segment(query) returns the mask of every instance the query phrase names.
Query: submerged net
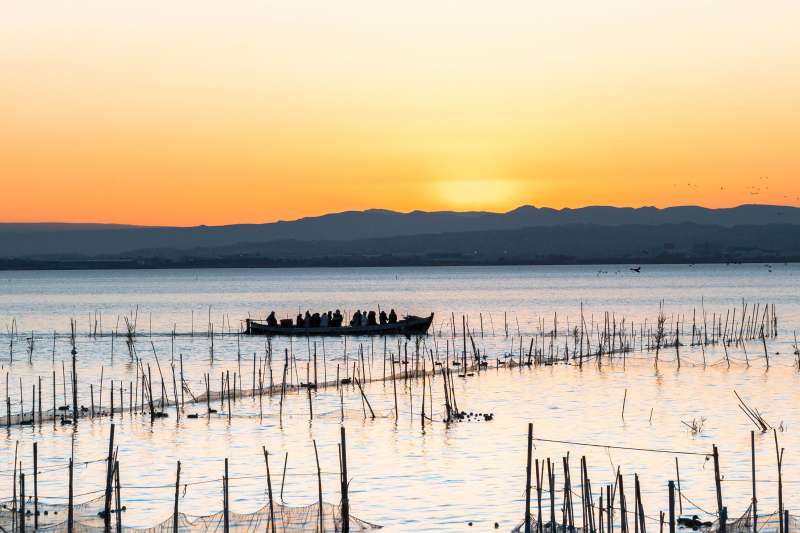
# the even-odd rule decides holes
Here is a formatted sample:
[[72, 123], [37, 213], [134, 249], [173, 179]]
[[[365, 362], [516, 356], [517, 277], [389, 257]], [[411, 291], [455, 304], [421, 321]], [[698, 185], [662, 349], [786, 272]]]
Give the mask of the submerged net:
[[[327, 503], [304, 506], [288, 506], [275, 503], [274, 508], [275, 532], [341, 532], [343, 523], [340, 505]], [[177, 531], [175, 531], [175, 514], [150, 528], [131, 528], [125, 526], [125, 510], [119, 513], [112, 509], [111, 522], [111, 532], [116, 531], [118, 513], [122, 522], [122, 530], [132, 533], [219, 533], [224, 531], [225, 517], [223, 511], [202, 517], [178, 513], [177, 518]], [[103, 509], [105, 500], [103, 496], [73, 506], [73, 533], [99, 533], [104, 531]], [[228, 531], [235, 533], [272, 532], [272, 526], [270, 506], [266, 505], [253, 513], [228, 513]], [[68, 506], [44, 504], [39, 502], [39, 530], [57, 533], [68, 532]], [[21, 514], [18, 503], [15, 517], [12, 501], [5, 501], [0, 504], [0, 531], [19, 531]], [[353, 533], [382, 528], [380, 526], [349, 516], [349, 528]], [[25, 511], [25, 529], [30, 532], [34, 530], [33, 501], [26, 500]]]

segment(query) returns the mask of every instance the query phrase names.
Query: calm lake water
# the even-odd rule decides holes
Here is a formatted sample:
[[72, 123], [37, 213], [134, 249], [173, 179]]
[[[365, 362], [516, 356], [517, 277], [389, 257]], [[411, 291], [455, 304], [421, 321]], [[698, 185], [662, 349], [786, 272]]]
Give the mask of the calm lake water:
[[[108, 381], [123, 382], [125, 402], [138, 370], [123, 339], [110, 333], [125, 330], [125, 317], [137, 323], [136, 354], [156, 372], [155, 351], [165, 378], [166, 395], [172, 395], [171, 364], [182, 356], [186, 381], [195, 394], [205, 391], [204, 374], [211, 373], [213, 391], [225, 370], [243, 377], [245, 389], [252, 386], [253, 357], [265, 358], [265, 339], [235, 336], [244, 317], [263, 317], [273, 308], [281, 316], [295, 316], [299, 310], [396, 309], [399, 314], [435, 315], [434, 328], [419, 346], [442, 357], [462, 348], [461, 317], [466, 316], [477, 347], [489, 358], [489, 370], [453, 382], [460, 409], [494, 413], [494, 420], [443, 425], [444, 400], [441, 376], [428, 385], [436, 421], [421, 427], [422, 382], [397, 382], [398, 420], [394, 415], [393, 382], [372, 382], [363, 389], [378, 417], [367, 418], [358, 389], [343, 388], [352, 514], [393, 531], [470, 531], [511, 530], [523, 517], [527, 423], [532, 422], [536, 438], [602, 445], [594, 447], [537, 440], [533, 456], [558, 461], [569, 452], [577, 487], [579, 457], [585, 454], [595, 496], [621, 467], [631, 503], [634, 472], [640, 474], [646, 515], [656, 518], [667, 506], [667, 481], [675, 478], [675, 453], [627, 450], [608, 446], [709, 453], [713, 443], [720, 447], [723, 497], [732, 517], [744, 513], [750, 501], [750, 422], [739, 409], [734, 389], [774, 427], [785, 450], [783, 473], [787, 509], [800, 505], [795, 489], [800, 481], [799, 384], [793, 332], [800, 327], [800, 265], [647, 265], [637, 274], [626, 266], [145, 271], [0, 272], [0, 359], [3, 397], [12, 396], [12, 411], [30, 406], [32, 386], [42, 379], [43, 406], [51, 406], [54, 372], [57, 404], [64, 404], [62, 361], [70, 364], [69, 319], [76, 318], [80, 404], [90, 405], [90, 382], [98, 404], [101, 374], [104, 382], [103, 403], [108, 406]], [[181, 500], [181, 511], [202, 515], [222, 509], [221, 482], [195, 483], [221, 478], [225, 456], [230, 460], [232, 510], [250, 512], [266, 503], [266, 483], [262, 445], [270, 451], [274, 485], [279, 492], [284, 459], [289, 453], [282, 499], [291, 506], [316, 502], [317, 486], [313, 442], [319, 447], [325, 501], [339, 501], [337, 444], [342, 410], [339, 393], [333, 386], [313, 392], [313, 422], [306, 391], [287, 394], [281, 428], [278, 397], [264, 398], [261, 418], [258, 399], [241, 398], [228, 416], [206, 417], [204, 405], [185, 407], [199, 419], [169, 417], [151, 423], [149, 417], [126, 413], [115, 418], [126, 526], [153, 526], [172, 511], [176, 460], [182, 461], [182, 481], [189, 483]], [[647, 350], [597, 364], [496, 368], [496, 361], [528, 349], [531, 336], [553, 329], [554, 320], [562, 333], [575, 326], [581, 314], [596, 329], [606, 311], [635, 330], [654, 323], [661, 305], [666, 317], [680, 317], [691, 330], [691, 316], [718, 317], [744, 304], [775, 304], [779, 335], [766, 343], [771, 363], [767, 370], [761, 340], [729, 348], [729, 366], [721, 346], [682, 346], [680, 370], [673, 348], [662, 350], [658, 369]], [[76, 428], [56, 424], [3, 428], [0, 437], [0, 499], [10, 496], [15, 442], [25, 469], [30, 468], [32, 442], [39, 442], [40, 497], [63, 503], [68, 483], [64, 466], [74, 445], [77, 501], [92, 498], [104, 485], [104, 464], [88, 463], [107, 454], [109, 419], [81, 420]], [[334, 380], [337, 367], [348, 376], [360, 350], [373, 379], [384, 373], [384, 339], [316, 339], [319, 379]], [[684, 514], [716, 510], [713, 465], [705, 456], [680, 453], [679, 458]], [[775, 444], [771, 433], [756, 434], [760, 510], [777, 509]], [[285, 350], [297, 360], [293, 381], [304, 381], [315, 340], [273, 339], [272, 371], [279, 382]], [[388, 338], [385, 350], [392, 354], [416, 351], [414, 339]], [[692, 433], [683, 422], [702, 421], [702, 432]], [[459, 337], [452, 339], [451, 318], [456, 322]], [[211, 347], [208, 322], [217, 334]]]

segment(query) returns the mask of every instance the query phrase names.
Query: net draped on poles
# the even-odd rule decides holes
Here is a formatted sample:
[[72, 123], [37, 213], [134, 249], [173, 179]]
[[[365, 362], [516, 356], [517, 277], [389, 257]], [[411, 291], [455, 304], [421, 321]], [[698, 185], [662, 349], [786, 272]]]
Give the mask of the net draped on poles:
[[[752, 504], [738, 519], [728, 520], [726, 524], [726, 533], [754, 533], [752, 509]], [[755, 533], [779, 533], [781, 517], [779, 510], [772, 513], [757, 516]], [[568, 526], [558, 523], [554, 527], [549, 520], [542, 524], [543, 533], [584, 533], [584, 527]], [[678, 529], [682, 531], [699, 531], [705, 533], [718, 533], [720, 524], [718, 518], [707, 527], [701, 527], [695, 530], [679, 526]], [[790, 514], [788, 518], [789, 522], [787, 531], [791, 532], [800, 530], [800, 516]], [[522, 522], [512, 530], [512, 533], [524, 533], [526, 525]], [[531, 531], [535, 532], [539, 531], [536, 518], [531, 517]]]
[[[339, 505], [322, 503], [322, 520], [320, 520], [320, 503], [303, 506], [290, 506], [273, 503], [275, 526], [277, 532], [319, 532], [321, 522], [323, 532], [342, 532], [342, 519]], [[130, 533], [220, 533], [224, 530], [224, 512], [219, 512], [204, 516], [197, 516], [178, 513], [178, 530], [174, 532], [174, 514], [150, 528], [135, 528], [125, 527], [125, 511], [121, 511], [123, 530]], [[104, 531], [104, 496], [73, 505], [73, 533], [99, 533]], [[229, 512], [229, 532], [234, 533], [260, 533], [271, 531], [270, 506], [266, 505], [254, 512], [242, 514]], [[55, 505], [39, 502], [39, 530], [56, 533], [67, 533], [68, 505]], [[0, 529], [9, 532], [13, 532], [14, 518], [12, 500], [0, 502]], [[349, 528], [351, 532], [361, 532], [383, 527], [349, 516]], [[26, 498], [25, 530], [34, 531], [33, 501]], [[112, 509], [111, 532], [116, 531], [116, 509]], [[17, 501], [17, 521], [21, 518]], [[17, 530], [19, 530], [19, 522], [15, 522]]]

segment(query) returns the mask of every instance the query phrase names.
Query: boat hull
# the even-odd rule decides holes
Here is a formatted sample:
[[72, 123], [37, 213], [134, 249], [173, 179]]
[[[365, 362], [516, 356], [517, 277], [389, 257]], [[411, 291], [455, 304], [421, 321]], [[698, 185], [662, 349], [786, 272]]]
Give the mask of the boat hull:
[[250, 319], [246, 320], [245, 334], [250, 335], [281, 336], [356, 336], [379, 335], [425, 335], [433, 320], [433, 313], [427, 317], [421, 317], [411, 316], [392, 324], [365, 326], [320, 327], [316, 328], [271, 326], [263, 322]]

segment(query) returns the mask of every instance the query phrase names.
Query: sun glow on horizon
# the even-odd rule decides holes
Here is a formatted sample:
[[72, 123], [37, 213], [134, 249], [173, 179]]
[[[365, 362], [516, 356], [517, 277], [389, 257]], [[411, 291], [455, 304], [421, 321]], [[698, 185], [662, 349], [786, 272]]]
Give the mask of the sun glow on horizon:
[[458, 180], [436, 181], [431, 184], [437, 198], [445, 207], [460, 210], [476, 210], [503, 211], [520, 206], [516, 203], [521, 198], [527, 198], [531, 196], [520, 194], [523, 192], [520, 184], [511, 180], [473, 179], [475, 180]]

